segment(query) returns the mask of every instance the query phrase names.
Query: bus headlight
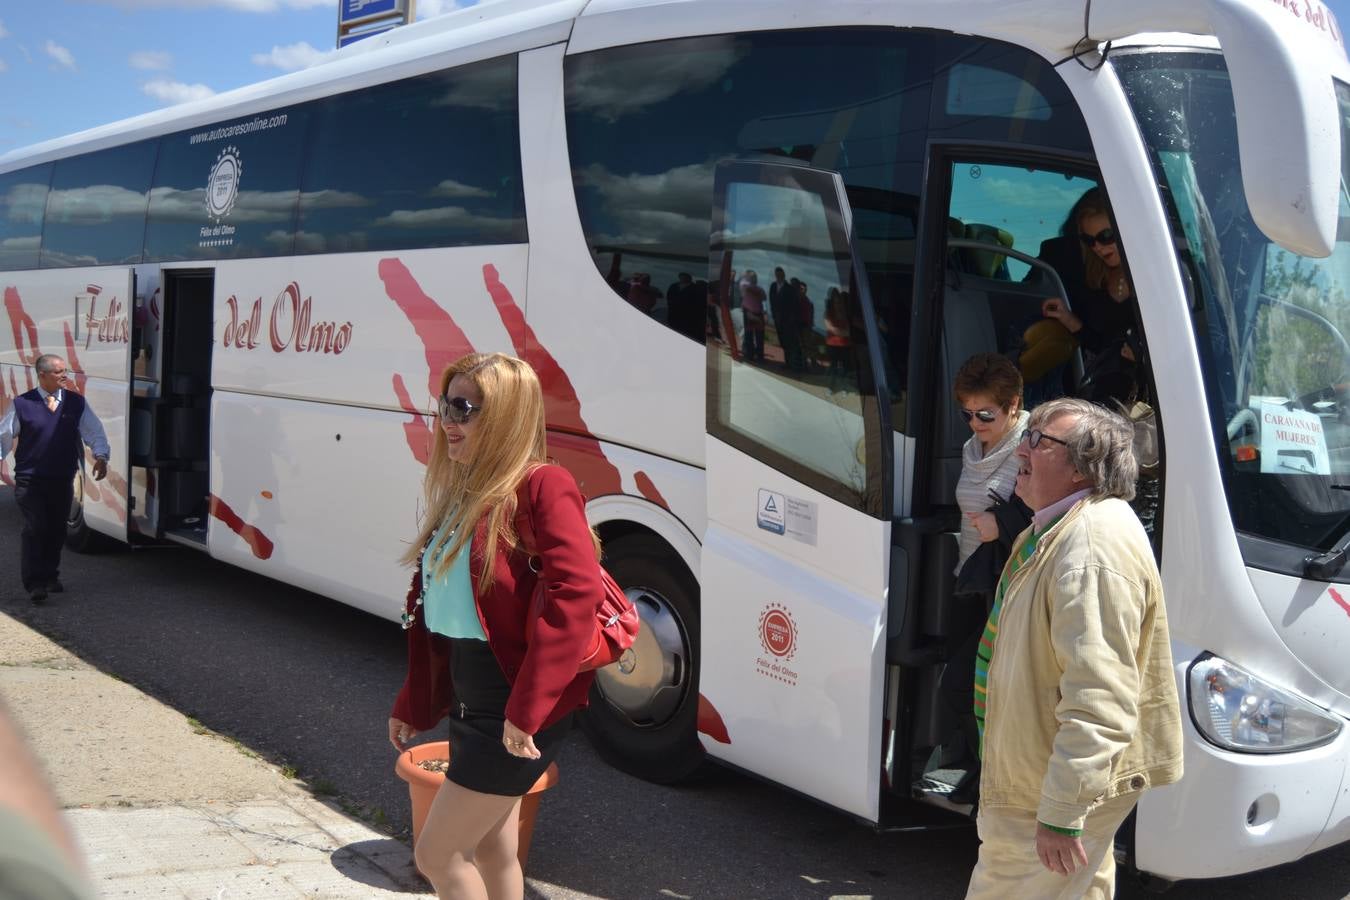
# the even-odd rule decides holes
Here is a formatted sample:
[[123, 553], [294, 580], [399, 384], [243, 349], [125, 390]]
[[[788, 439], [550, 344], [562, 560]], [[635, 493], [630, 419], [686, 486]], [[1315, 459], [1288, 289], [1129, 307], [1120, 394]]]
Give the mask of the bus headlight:
[[1189, 670], [1188, 684], [1189, 702], [1193, 720], [1206, 739], [1222, 749], [1250, 753], [1276, 753], [1303, 750], [1329, 743], [1341, 732], [1341, 720], [1301, 698], [1267, 683], [1236, 665], [1213, 655], [1199, 657]]

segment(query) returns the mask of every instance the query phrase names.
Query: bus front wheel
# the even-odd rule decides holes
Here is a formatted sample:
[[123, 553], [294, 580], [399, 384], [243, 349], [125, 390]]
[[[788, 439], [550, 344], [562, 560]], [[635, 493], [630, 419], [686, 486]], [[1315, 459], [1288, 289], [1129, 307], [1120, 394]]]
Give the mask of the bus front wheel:
[[632, 775], [658, 783], [673, 783], [694, 774], [705, 758], [696, 731], [698, 700], [698, 591], [696, 582], [683, 564], [661, 540], [650, 534], [629, 534], [606, 543], [606, 567], [639, 611], [642, 626], [633, 647], [616, 663], [599, 671], [581, 724], [595, 748], [609, 764]]

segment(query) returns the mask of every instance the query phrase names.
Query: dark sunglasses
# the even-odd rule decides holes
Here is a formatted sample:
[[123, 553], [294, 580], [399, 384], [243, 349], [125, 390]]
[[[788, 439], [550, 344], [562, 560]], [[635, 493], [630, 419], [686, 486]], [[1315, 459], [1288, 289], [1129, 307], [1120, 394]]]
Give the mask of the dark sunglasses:
[[1084, 234], [1080, 234], [1080, 240], [1088, 247], [1098, 244], [1105, 246], [1113, 245], [1117, 243], [1117, 235], [1113, 228], [1108, 227], [1094, 235]]
[[1068, 447], [1068, 442], [1064, 440], [1045, 433], [1039, 429], [1031, 429], [1024, 432], [1022, 436], [1022, 440], [1028, 442], [1030, 448], [1034, 449], [1038, 447], [1043, 440], [1048, 440]]
[[467, 423], [471, 416], [481, 411], [482, 407], [473, 404], [462, 396], [450, 398], [442, 394], [438, 399], [438, 413], [441, 420], [461, 424]]
[[974, 417], [980, 421], [987, 424], [995, 421], [999, 413], [987, 409], [983, 409], [972, 411], [961, 408], [959, 412], [965, 422], [969, 424]]

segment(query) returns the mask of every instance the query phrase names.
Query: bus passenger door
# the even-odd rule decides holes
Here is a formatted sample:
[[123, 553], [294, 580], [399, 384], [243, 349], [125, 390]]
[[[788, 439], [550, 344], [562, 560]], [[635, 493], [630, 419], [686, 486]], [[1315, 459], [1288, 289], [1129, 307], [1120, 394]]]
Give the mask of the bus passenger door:
[[708, 341], [706, 454], [707, 530], [703, 537], [699, 731], [709, 755], [749, 770], [873, 822], [879, 815], [887, 595], [894, 469], [888, 402], [866, 279], [850, 243], [851, 213], [839, 175], [787, 162], [729, 161], [717, 166], [711, 241], [712, 269], [724, 339]]

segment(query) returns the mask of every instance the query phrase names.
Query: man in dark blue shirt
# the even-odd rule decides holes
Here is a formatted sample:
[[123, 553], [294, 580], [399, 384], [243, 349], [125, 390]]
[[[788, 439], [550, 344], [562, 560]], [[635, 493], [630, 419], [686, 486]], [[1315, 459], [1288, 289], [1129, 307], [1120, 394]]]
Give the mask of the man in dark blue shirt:
[[81, 395], [63, 387], [69, 370], [64, 358], [44, 353], [35, 363], [39, 387], [18, 396], [0, 422], [0, 460], [15, 446], [15, 498], [24, 520], [21, 538], [21, 578], [33, 604], [42, 604], [50, 593], [64, 590], [59, 578], [61, 552], [73, 499], [74, 480], [87, 442], [94, 454], [93, 478], [100, 481], [106, 476], [110, 447], [100, 421]]

